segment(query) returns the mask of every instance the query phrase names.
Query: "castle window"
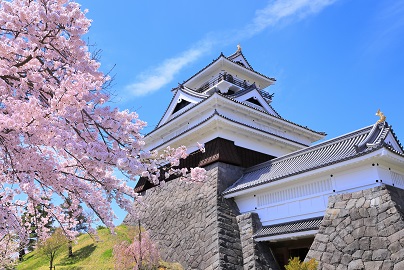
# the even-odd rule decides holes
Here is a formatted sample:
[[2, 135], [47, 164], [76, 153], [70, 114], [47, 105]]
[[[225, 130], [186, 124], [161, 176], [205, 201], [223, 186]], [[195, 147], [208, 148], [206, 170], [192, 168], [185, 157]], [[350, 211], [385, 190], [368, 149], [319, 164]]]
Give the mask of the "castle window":
[[247, 101], [254, 104], [259, 106], [262, 107], [262, 104], [256, 99], [252, 97], [246, 100]]
[[236, 61], [237, 64], [244, 67], [246, 66], [240, 61]]
[[185, 100], [181, 100], [176, 106], [173, 111], [173, 114], [182, 109], [191, 103]]

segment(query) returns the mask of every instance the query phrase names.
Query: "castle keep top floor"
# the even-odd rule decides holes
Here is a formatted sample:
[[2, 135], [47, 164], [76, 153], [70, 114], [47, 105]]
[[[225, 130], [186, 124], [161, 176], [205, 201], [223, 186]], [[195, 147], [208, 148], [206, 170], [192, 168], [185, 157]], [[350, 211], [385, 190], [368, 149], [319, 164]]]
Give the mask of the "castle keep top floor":
[[240, 48], [234, 53], [227, 57], [222, 54], [211, 63], [172, 90], [174, 96], [156, 128], [144, 138], [148, 149], [161, 150], [168, 146], [176, 147], [184, 144], [192, 152], [197, 149], [196, 142], [205, 143], [217, 138], [222, 138], [235, 142], [236, 146], [248, 149], [276, 157], [301, 149], [324, 137], [325, 133], [315, 131], [282, 118], [271, 105], [273, 96], [268, 91], [269, 87], [275, 83], [275, 79], [266, 76], [254, 70], [245, 57]]

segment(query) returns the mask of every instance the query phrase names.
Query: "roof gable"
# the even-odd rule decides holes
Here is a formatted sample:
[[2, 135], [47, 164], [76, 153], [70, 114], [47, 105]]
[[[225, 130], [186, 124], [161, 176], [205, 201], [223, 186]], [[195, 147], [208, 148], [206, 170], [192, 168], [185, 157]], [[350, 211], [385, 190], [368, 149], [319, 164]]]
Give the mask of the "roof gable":
[[175, 117], [196, 104], [203, 100], [205, 98], [202, 96], [196, 96], [183, 90], [183, 88], [179, 87], [175, 93], [166, 111], [160, 121], [157, 127], [159, 127], [167, 122], [174, 117]]
[[[246, 60], [241, 60], [245, 57], [240, 58], [239, 63], [237, 63], [222, 54], [219, 57], [215, 59], [208, 65], [195, 74], [187, 80], [183, 82], [183, 85], [190, 88], [197, 92], [199, 88], [203, 86], [203, 84], [211, 80], [212, 76], [216, 76], [220, 73], [232, 73], [241, 76], [239, 79], [254, 82], [261, 90], [269, 86], [275, 82], [275, 79], [266, 76], [252, 69]], [[239, 64], [243, 62], [243, 65]]]
[[253, 70], [252, 66], [249, 63], [246, 58], [243, 54], [240, 47], [234, 54], [233, 54], [227, 57], [230, 60], [240, 65], [249, 69]]
[[249, 91], [247, 91], [238, 95], [236, 95], [233, 97], [236, 101], [244, 103], [252, 107], [258, 107], [258, 109], [262, 110], [272, 115], [277, 116], [279, 115], [272, 109], [272, 108], [269, 104], [270, 100], [264, 99], [261, 93], [263, 91], [260, 91], [254, 88], [253, 88]]

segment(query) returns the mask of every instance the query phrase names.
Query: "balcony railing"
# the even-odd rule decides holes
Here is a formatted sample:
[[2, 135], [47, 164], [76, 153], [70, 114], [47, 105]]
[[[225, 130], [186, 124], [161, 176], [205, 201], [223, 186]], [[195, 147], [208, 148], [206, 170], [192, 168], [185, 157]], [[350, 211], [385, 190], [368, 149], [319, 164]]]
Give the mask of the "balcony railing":
[[[257, 88], [253, 82], [253, 84], [249, 83], [245, 80], [241, 80], [238, 78], [226, 73], [222, 74], [223, 73], [219, 73], [217, 76], [212, 78], [201, 86], [196, 91], [200, 93], [204, 92], [217, 85], [222, 81], [226, 81], [234, 85], [239, 87], [243, 90], [247, 90], [251, 88]], [[260, 93], [265, 99], [272, 100], [273, 94], [269, 94], [269, 93], [263, 90], [258, 90]]]
[[205, 83], [199, 88], [195, 91], [202, 93], [200, 92], [204, 92], [209, 89], [213, 87], [223, 80], [245, 89], [249, 88], [252, 84], [247, 83], [247, 81], [243, 81], [237, 78], [238, 77], [234, 77], [230, 74], [226, 74], [228, 73], [222, 74], [220, 73], [218, 76], [214, 77]]

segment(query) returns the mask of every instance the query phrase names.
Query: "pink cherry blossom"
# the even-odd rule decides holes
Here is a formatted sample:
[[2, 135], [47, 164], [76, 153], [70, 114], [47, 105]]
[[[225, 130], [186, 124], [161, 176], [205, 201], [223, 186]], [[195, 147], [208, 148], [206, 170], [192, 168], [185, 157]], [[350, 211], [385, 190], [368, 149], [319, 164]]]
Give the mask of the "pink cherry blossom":
[[114, 246], [113, 252], [115, 264], [115, 269], [153, 269], [158, 266], [159, 258], [159, 253], [155, 245], [152, 241], [149, 235], [146, 231], [144, 231], [135, 236], [132, 243], [128, 243], [126, 240]]
[[[144, 144], [140, 131], [147, 124], [139, 119], [135, 112], [123, 111], [108, 106], [109, 97], [104, 88], [109, 78], [99, 71], [100, 64], [92, 57], [82, 37], [88, 31], [91, 22], [77, 3], [67, 0], [1, 0], [0, 8], [0, 240], [11, 234], [23, 241], [28, 237], [23, 223], [37, 222], [38, 234], [45, 238], [49, 232], [45, 226], [46, 220], [37, 218], [35, 208], [40, 205], [63, 228], [68, 237], [73, 238], [76, 234], [68, 227], [75, 224], [74, 217], [80, 215], [77, 205], [81, 204], [91, 208], [104, 224], [113, 229], [113, 215], [110, 202], [115, 199], [120, 207], [132, 212], [132, 201], [138, 195], [133, 192], [134, 181], [140, 176], [146, 176], [155, 182], [159, 181], [159, 168], [164, 165], [178, 166], [180, 158], [186, 158], [187, 152], [186, 147], [168, 148], [162, 153], [144, 151]], [[68, 198], [73, 202], [70, 208], [74, 218], [66, 217], [64, 209], [52, 202], [55, 197]], [[194, 181], [203, 178], [203, 170], [192, 170], [190, 178]], [[31, 220], [22, 221], [21, 217], [23, 210], [31, 214]], [[119, 180], [114, 172], [118, 168], [126, 178]], [[182, 172], [172, 169], [169, 174]]]

